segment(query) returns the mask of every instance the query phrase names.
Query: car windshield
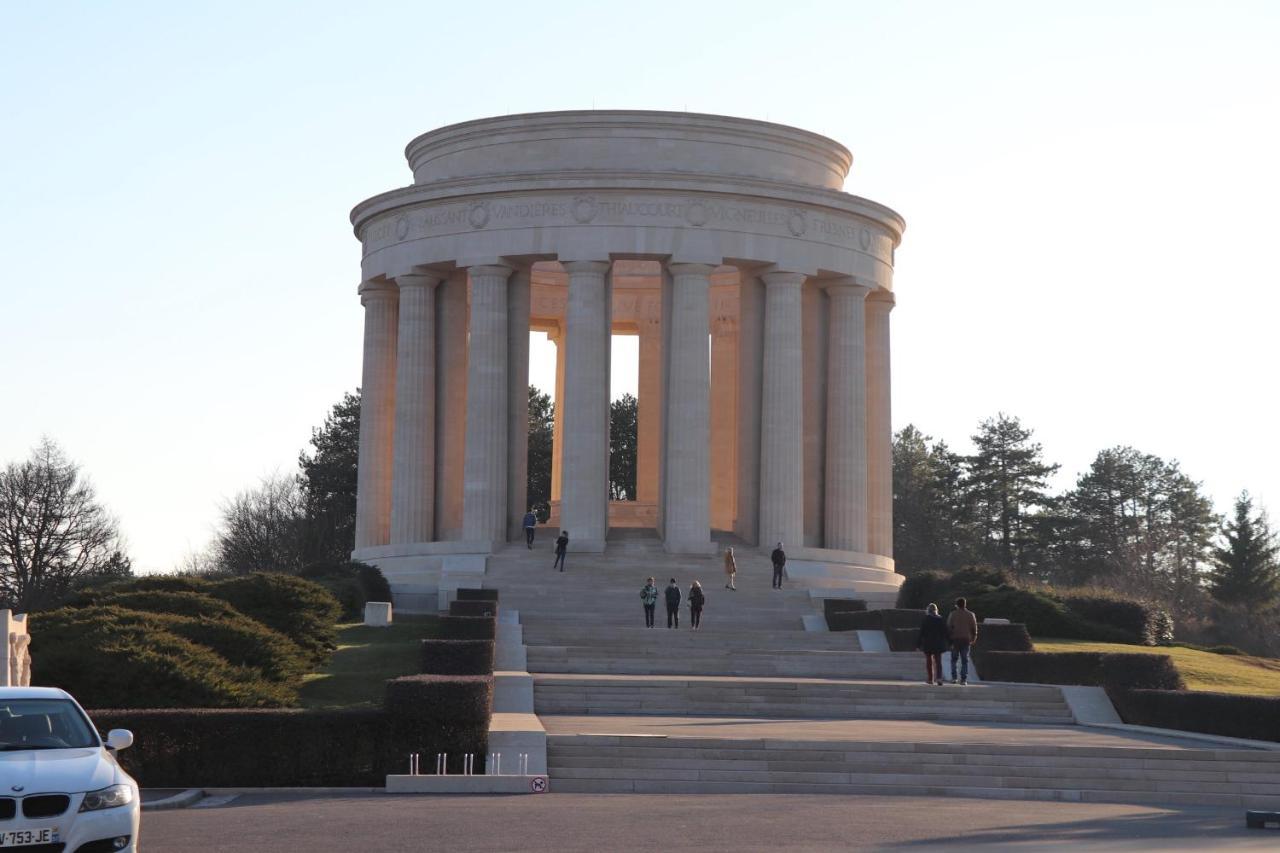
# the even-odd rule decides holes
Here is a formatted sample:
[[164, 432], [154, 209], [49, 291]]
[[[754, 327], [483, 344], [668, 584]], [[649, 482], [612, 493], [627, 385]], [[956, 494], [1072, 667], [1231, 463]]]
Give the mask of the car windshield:
[[74, 703], [64, 699], [0, 699], [0, 751], [10, 751], [98, 747], [100, 743], [96, 734]]

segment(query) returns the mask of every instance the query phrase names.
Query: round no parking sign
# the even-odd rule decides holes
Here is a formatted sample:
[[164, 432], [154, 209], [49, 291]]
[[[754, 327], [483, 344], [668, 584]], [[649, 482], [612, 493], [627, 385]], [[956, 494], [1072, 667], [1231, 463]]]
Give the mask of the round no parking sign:
[[531, 792], [537, 794], [545, 793], [548, 789], [548, 779], [544, 776], [537, 776], [532, 778], [531, 783]]

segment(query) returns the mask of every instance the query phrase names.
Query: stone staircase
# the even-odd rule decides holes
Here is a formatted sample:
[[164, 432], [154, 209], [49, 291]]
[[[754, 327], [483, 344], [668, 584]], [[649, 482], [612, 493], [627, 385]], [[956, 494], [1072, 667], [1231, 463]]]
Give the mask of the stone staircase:
[[1280, 797], [1280, 753], [1187, 748], [1093, 747], [952, 743], [890, 743], [875, 741], [825, 741], [554, 734], [548, 737], [549, 773], [558, 792], [903, 794], [917, 796], [946, 795], [1007, 799], [1145, 803], [1273, 808]]
[[[1054, 686], [978, 683], [966, 687], [925, 685], [920, 655], [862, 650], [855, 633], [806, 630], [820, 621], [820, 595], [852, 595], [850, 591], [813, 590], [802, 575], [773, 591], [768, 557], [737, 545], [738, 591], [726, 590], [721, 557], [668, 556], [651, 530], [611, 531], [605, 554], [569, 553], [565, 573], [553, 571], [552, 536], [543, 530], [533, 551], [513, 544], [490, 557], [479, 583], [500, 590], [503, 609], [518, 611], [535, 711], [547, 731], [547, 759], [553, 790], [595, 792], [796, 792], [897, 794], [1270, 807], [1280, 804], [1280, 751], [1211, 747], [1195, 740], [1099, 730], [1078, 725], [1063, 690]], [[662, 587], [675, 576], [684, 595], [695, 578], [708, 596], [700, 632], [688, 630], [688, 607], [682, 603], [680, 630], [667, 630], [661, 596], [655, 629], [645, 628], [638, 592], [649, 575]], [[872, 607], [890, 603], [889, 582], [872, 585]]]

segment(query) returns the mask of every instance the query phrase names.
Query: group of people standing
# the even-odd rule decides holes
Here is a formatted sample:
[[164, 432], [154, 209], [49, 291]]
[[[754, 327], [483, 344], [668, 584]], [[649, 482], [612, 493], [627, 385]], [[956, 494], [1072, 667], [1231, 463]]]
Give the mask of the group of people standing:
[[[917, 647], [926, 655], [926, 683], [942, 686], [943, 682], [941, 654], [949, 648], [951, 684], [967, 685], [970, 647], [977, 641], [978, 627], [976, 616], [967, 607], [967, 601], [963, 596], [955, 600], [955, 609], [944, 619], [940, 614], [937, 604], [929, 603], [917, 637]], [[957, 662], [961, 667], [957, 674]]]
[[[672, 629], [679, 629], [679, 613], [682, 594], [675, 578], [671, 578], [663, 593], [667, 616], [667, 628]], [[707, 600], [699, 582], [695, 580], [690, 586], [687, 597], [690, 614], [690, 623], [692, 630], [700, 630], [702, 612]], [[640, 594], [644, 610], [646, 627], [651, 628], [655, 627], [655, 611], [659, 594], [654, 577], [649, 577]]]

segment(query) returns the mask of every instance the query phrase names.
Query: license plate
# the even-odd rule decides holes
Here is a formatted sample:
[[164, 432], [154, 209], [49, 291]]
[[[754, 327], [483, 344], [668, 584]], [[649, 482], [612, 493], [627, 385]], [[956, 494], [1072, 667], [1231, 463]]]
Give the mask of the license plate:
[[55, 843], [56, 835], [54, 828], [41, 828], [39, 829], [0, 831], [0, 848], [25, 846]]

